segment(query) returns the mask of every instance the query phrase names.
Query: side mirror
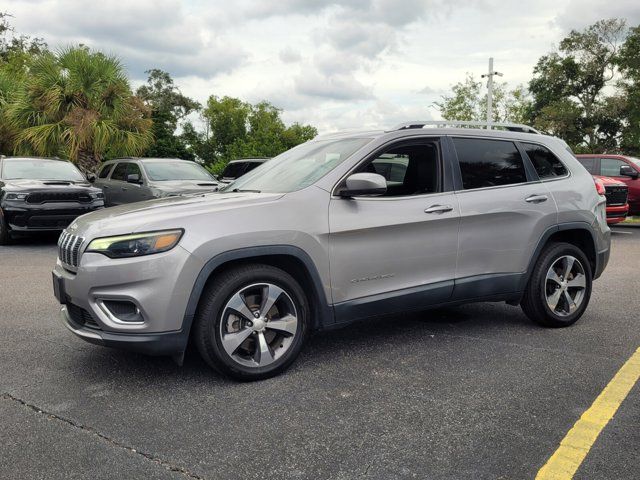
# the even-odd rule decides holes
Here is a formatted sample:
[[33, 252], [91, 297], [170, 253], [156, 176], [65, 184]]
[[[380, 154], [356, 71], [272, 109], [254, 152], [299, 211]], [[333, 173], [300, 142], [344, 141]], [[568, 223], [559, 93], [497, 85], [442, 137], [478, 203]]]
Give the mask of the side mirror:
[[638, 172], [628, 165], [624, 165], [620, 167], [620, 175], [623, 176], [627, 176], [635, 180], [636, 179], [638, 178], [640, 174]]
[[343, 188], [339, 193], [341, 197], [364, 196], [379, 196], [386, 193], [387, 187], [385, 178], [381, 175], [374, 173], [363, 173], [351, 174], [346, 180], [346, 188]]
[[96, 175], [92, 173], [90, 173], [86, 175], [87, 179], [90, 183], [94, 183], [96, 180]]
[[128, 174], [126, 178], [126, 180], [128, 183], [139, 184], [141, 183], [139, 174]]

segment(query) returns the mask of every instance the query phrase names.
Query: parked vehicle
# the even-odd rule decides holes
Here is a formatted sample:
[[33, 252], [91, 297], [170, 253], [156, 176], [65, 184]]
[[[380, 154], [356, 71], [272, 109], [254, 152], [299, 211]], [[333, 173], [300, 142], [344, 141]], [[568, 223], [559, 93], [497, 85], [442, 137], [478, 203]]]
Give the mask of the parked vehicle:
[[104, 207], [103, 195], [100, 189], [93, 187], [81, 172], [71, 163], [65, 160], [27, 157], [0, 157], [0, 244], [7, 244], [13, 235], [39, 231], [61, 231], [78, 216]]
[[[610, 234], [605, 215], [605, 197], [597, 193], [593, 180], [560, 139], [539, 134], [528, 126], [493, 125], [493, 129], [431, 128], [430, 122], [411, 122], [388, 130], [322, 136], [287, 151], [245, 175], [214, 195], [162, 199], [108, 210], [81, 217], [64, 231], [54, 272], [54, 287], [65, 326], [88, 342], [171, 356], [180, 362], [190, 338], [208, 364], [224, 374], [248, 381], [278, 374], [293, 362], [311, 331], [339, 326], [364, 318], [443, 305], [500, 300], [521, 307], [530, 319], [547, 327], [565, 327], [580, 319], [589, 302], [593, 279], [599, 278], [609, 259]], [[390, 182], [370, 168], [391, 158], [405, 169]]]
[[270, 158], [245, 158], [230, 161], [217, 179], [223, 184], [228, 184], [257, 167], [268, 160]]
[[600, 193], [606, 195], [606, 215], [608, 225], [613, 225], [621, 222], [625, 220], [629, 210], [629, 206], [627, 201], [628, 193], [628, 187], [623, 183], [609, 177], [599, 176], [594, 175], [594, 180]]
[[580, 154], [576, 156], [589, 172], [595, 175], [610, 177], [622, 182], [628, 186], [628, 191], [629, 215], [634, 216], [640, 215], [640, 159], [628, 156], [601, 154]]
[[101, 188], [105, 195], [105, 202], [107, 206], [112, 206], [165, 197], [196, 193], [206, 193], [218, 190], [219, 184], [208, 171], [196, 163], [188, 160], [157, 158], [125, 158], [107, 161], [102, 165], [94, 185]]

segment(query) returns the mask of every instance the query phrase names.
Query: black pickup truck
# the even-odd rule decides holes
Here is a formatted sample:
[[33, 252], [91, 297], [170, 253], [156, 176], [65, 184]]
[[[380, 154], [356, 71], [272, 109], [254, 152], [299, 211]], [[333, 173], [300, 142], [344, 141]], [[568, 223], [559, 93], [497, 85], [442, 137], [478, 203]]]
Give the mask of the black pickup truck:
[[59, 231], [64, 229], [78, 216], [104, 207], [104, 197], [101, 190], [92, 186], [89, 180], [71, 162], [55, 159], [20, 157], [0, 157], [0, 245], [8, 242], [15, 233], [26, 233], [36, 231]]

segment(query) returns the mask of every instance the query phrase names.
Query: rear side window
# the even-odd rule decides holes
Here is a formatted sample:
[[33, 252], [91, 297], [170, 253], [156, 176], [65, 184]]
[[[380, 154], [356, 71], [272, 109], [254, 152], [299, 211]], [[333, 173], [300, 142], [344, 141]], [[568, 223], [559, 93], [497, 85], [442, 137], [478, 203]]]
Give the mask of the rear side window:
[[589, 173], [598, 175], [600, 173], [596, 171], [597, 169], [597, 163], [596, 158], [588, 157], [577, 157], [577, 160], [586, 168]]
[[620, 167], [627, 165], [624, 161], [616, 159], [606, 158], [600, 158], [601, 166], [601, 175], [606, 176], [620, 176]]
[[113, 165], [111, 164], [103, 166], [99, 173], [99, 178], [104, 179], [102, 178], [107, 178], [108, 175]]
[[452, 138], [459, 162], [464, 190], [522, 183], [527, 181], [523, 160], [518, 150], [513, 142], [508, 141], [465, 138]]
[[522, 144], [534, 167], [540, 179], [548, 179], [567, 175], [567, 169], [562, 163], [550, 150], [543, 146], [529, 143], [524, 143]]
[[119, 180], [124, 181], [126, 180], [127, 170], [128, 163], [118, 163], [113, 172], [111, 176], [111, 180]]

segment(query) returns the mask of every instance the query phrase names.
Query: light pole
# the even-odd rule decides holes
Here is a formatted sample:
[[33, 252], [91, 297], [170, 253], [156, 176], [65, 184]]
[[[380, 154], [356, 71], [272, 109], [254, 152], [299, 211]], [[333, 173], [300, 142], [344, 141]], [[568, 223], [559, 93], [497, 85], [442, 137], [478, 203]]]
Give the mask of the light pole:
[[488, 77], [487, 88], [488, 89], [487, 96], [487, 129], [491, 129], [491, 125], [493, 122], [492, 108], [493, 84], [493, 79], [494, 75], [502, 77], [504, 74], [493, 70], [493, 60], [492, 56], [489, 60], [489, 66], [488, 73], [481, 75], [481, 79], [482, 78]]

